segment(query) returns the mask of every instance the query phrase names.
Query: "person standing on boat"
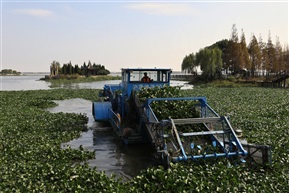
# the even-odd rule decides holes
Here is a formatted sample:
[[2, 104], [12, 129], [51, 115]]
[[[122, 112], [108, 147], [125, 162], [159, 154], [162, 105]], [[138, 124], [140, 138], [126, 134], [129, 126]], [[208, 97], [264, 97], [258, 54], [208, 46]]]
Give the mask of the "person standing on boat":
[[145, 71], [144, 76], [141, 80], [143, 82], [151, 82], [151, 80], [147, 75], [147, 71], [146, 73]]

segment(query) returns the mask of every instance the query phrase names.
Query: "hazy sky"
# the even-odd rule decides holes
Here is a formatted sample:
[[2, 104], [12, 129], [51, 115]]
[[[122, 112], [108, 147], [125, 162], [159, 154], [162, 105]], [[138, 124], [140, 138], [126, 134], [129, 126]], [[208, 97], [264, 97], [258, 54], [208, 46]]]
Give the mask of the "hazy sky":
[[89, 60], [93, 63], [104, 65], [109, 71], [116, 72], [125, 67], [168, 67], [180, 72], [183, 58], [192, 52], [196, 53], [201, 49], [223, 39], [230, 39], [233, 23], [237, 27], [239, 38], [243, 30], [245, 34], [247, 45], [250, 41], [253, 32], [259, 41], [260, 33], [263, 39], [267, 43], [269, 31], [274, 44], [278, 35], [281, 45], [288, 45], [288, 1], [231, 1], [136, 1], [96, 1], [86, 0], [80, 1], [50, 0], [1, 0], [1, 69], [11, 69], [23, 72], [48, 72], [52, 61], [59, 61], [61, 65], [70, 61], [73, 65], [77, 64], [81, 65]]

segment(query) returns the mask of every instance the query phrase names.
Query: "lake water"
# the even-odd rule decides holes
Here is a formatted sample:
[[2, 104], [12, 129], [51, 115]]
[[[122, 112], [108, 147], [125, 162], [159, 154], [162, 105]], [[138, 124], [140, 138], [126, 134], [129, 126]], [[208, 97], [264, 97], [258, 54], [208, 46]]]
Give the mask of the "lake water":
[[[29, 90], [52, 89], [51, 87], [51, 83], [46, 81], [40, 80], [40, 78], [44, 78], [45, 75], [39, 75], [35, 74], [37, 75], [16, 76], [0, 76], [0, 89], [1, 91], [22, 90]], [[59, 88], [78, 89], [102, 89], [105, 84], [116, 84], [120, 83], [120, 80], [111, 80], [107, 81], [89, 82], [67, 84], [53, 85], [53, 88]], [[171, 85], [174, 86], [182, 86], [187, 82], [181, 81], [171, 81]]]
[[[79, 148], [80, 145], [89, 150], [95, 151], [95, 159], [89, 160], [88, 162], [91, 167], [95, 166], [99, 171], [104, 171], [109, 175], [113, 173], [118, 177], [125, 179], [129, 179], [139, 174], [141, 170], [145, 169], [149, 166], [158, 164], [154, 158], [152, 146], [146, 144], [130, 146], [127, 146], [119, 142], [113, 135], [112, 128], [100, 124], [94, 121], [91, 111], [91, 101], [77, 98], [79, 99], [72, 99], [60, 101], [54, 101], [59, 105], [55, 107], [47, 110], [53, 113], [59, 112], [78, 113], [86, 114], [89, 118], [88, 125], [88, 131], [82, 133], [80, 137], [62, 145], [63, 147], [70, 146], [73, 148]], [[51, 83], [39, 79], [45, 76], [41, 74], [42, 75], [12, 76], [0, 76], [0, 91], [23, 90], [30, 90], [51, 89]], [[54, 86], [52, 88], [81, 89], [102, 89], [105, 84], [116, 84], [120, 83], [120, 80], [113, 80], [109, 81], [105, 81], [81, 83], [77, 83]], [[172, 81], [171, 86], [181, 86], [187, 82], [181, 81]]]

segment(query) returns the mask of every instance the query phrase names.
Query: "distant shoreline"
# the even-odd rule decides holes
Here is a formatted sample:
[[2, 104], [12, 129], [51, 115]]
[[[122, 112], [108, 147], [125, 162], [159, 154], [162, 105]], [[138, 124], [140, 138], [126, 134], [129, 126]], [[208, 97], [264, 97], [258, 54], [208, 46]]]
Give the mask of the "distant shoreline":
[[23, 74], [0, 74], [0, 76], [23, 76]]

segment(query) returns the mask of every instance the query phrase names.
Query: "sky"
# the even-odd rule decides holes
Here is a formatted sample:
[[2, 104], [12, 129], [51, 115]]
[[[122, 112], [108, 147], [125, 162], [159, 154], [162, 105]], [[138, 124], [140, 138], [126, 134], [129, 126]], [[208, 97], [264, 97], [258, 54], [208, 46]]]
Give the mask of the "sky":
[[160, 1], [128, 1], [114, 0], [101, 1], [85, 0], [81, 1], [69, 0], [1, 0], [1, 69], [11, 69], [21, 72], [49, 72], [51, 63], [56, 60], [62, 65], [69, 62], [80, 66], [89, 62], [103, 65], [112, 72], [119, 72], [121, 68], [133, 67], [148, 68], [153, 67], [170, 68], [174, 71], [180, 71], [183, 58], [187, 55], [194, 53], [223, 39], [230, 39], [233, 24], [236, 25], [239, 39], [243, 30], [248, 45], [253, 33], [258, 40], [262, 37], [263, 42], [267, 42], [270, 33], [273, 44], [279, 39], [282, 46], [288, 46], [288, 0], [260, 1], [239, 1], [235, 0], [227, 1]]

